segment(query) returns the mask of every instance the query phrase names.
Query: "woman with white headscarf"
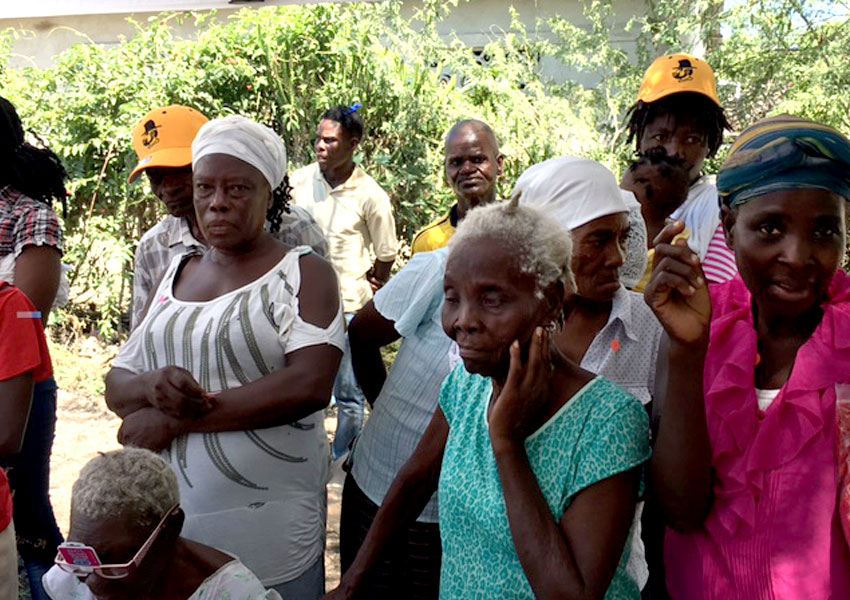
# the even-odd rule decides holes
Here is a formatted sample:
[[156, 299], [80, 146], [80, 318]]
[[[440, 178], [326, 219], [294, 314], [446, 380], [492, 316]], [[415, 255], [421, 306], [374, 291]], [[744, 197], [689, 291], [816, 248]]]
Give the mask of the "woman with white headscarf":
[[651, 399], [650, 391], [654, 385], [655, 362], [662, 328], [640, 294], [628, 291], [621, 282], [621, 268], [628, 259], [627, 240], [630, 232], [628, 196], [632, 193], [619, 189], [615, 178], [609, 170], [595, 161], [572, 157], [565, 157], [545, 161], [526, 170], [517, 181], [513, 194], [520, 194], [519, 203], [539, 208], [571, 233], [573, 248], [571, 267], [576, 280], [576, 290], [568, 297], [563, 326], [555, 337], [555, 349], [588, 370], [604, 376], [647, 404]]
[[193, 143], [194, 202], [199, 224], [210, 248], [203, 254], [176, 257], [151, 296], [146, 316], [120, 352], [107, 378], [107, 404], [124, 419], [120, 433], [122, 443], [161, 451], [177, 473], [186, 520], [184, 536], [235, 554], [269, 587], [276, 589], [283, 597], [316, 598], [322, 594], [328, 452], [322, 409], [328, 404], [344, 341], [344, 328], [337, 282], [331, 266], [307, 247], [288, 247], [263, 230], [267, 217], [272, 224], [288, 199], [285, 147], [280, 137], [268, 128], [236, 115], [204, 124]]
[[[571, 233], [573, 248], [571, 266], [576, 282], [575, 290], [567, 298], [562, 326], [552, 339], [552, 350], [593, 373], [605, 377], [640, 400], [645, 406], [651, 401], [659, 344], [663, 329], [640, 294], [629, 291], [622, 285], [623, 265], [630, 262], [629, 256], [644, 259], [646, 251], [642, 246], [635, 251], [629, 247], [631, 192], [620, 190], [612, 173], [600, 163], [581, 158], [564, 157], [546, 161], [530, 168], [521, 175], [514, 189], [521, 205], [533, 206], [546, 213]], [[640, 514], [643, 506], [639, 502], [628, 567], [630, 574], [642, 589], [649, 576], [640, 534]]]

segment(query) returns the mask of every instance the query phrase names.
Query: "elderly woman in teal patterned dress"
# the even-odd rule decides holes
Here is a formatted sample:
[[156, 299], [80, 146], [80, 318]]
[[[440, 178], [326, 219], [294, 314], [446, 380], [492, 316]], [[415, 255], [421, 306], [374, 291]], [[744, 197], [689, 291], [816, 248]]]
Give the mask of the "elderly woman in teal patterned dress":
[[445, 275], [444, 331], [458, 343], [463, 362], [447, 378], [433, 419], [420, 444], [391, 487], [356, 558], [331, 598], [358, 598], [359, 589], [383, 551], [391, 547], [394, 529], [413, 519], [438, 487], [443, 555], [440, 585], [440, 598], [529, 598], [562, 595], [592, 598], [639, 598], [640, 592], [626, 574], [630, 528], [640, 487], [640, 466], [649, 456], [647, 415], [637, 399], [550, 350], [550, 332], [557, 328], [566, 295], [575, 287], [570, 266], [571, 246], [569, 233], [534, 208], [507, 202], [471, 210], [453, 238]]

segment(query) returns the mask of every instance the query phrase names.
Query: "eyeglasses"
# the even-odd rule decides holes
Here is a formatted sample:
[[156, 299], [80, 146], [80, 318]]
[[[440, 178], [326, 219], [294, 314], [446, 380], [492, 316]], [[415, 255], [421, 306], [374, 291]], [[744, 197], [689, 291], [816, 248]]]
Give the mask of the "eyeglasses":
[[165, 515], [129, 563], [121, 564], [102, 564], [94, 548], [83, 544], [68, 542], [58, 545], [58, 553], [54, 561], [62, 571], [77, 576], [86, 576], [92, 573], [107, 579], [120, 579], [128, 577], [141, 563], [170, 518], [178, 512], [180, 504], [175, 504]]

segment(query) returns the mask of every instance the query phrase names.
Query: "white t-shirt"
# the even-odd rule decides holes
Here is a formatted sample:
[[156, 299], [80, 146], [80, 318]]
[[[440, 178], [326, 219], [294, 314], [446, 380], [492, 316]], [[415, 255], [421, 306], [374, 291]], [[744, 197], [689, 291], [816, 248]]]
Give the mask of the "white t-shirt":
[[756, 391], [758, 406], [761, 411], [766, 411], [772, 404], [778, 396], [781, 390], [782, 389], [758, 389], [757, 387]]
[[[325, 489], [329, 464], [329, 449], [321, 410], [296, 422], [257, 430], [190, 433], [176, 438], [163, 454], [177, 475], [185, 518], [183, 536], [234, 554], [268, 586], [291, 581], [307, 570], [323, 552], [326, 514]], [[186, 368], [207, 392], [216, 392], [243, 386], [285, 366], [287, 354], [305, 347], [323, 344], [344, 348], [344, 322], [341, 309], [327, 330], [305, 322], [299, 316], [300, 256], [312, 250], [304, 246], [289, 251], [278, 264], [253, 282], [207, 302], [184, 302], [172, 296], [173, 282], [182, 257], [175, 257], [154, 294], [148, 313], [119, 352], [113, 366], [141, 374], [169, 365]]]
[[727, 247], [720, 219], [720, 211], [717, 191], [714, 176], [703, 176], [690, 187], [686, 201], [671, 214], [671, 219], [684, 221], [688, 234], [688, 245], [699, 257], [708, 283], [721, 283], [733, 278], [738, 272], [734, 253]]
[[686, 200], [670, 215], [671, 219], [684, 222], [690, 233], [688, 243], [691, 249], [698, 254], [701, 261], [705, 259], [710, 242], [720, 223], [720, 212], [714, 176], [703, 176], [690, 187]]
[[[234, 560], [221, 567], [201, 584], [187, 600], [281, 600], [281, 596], [274, 590], [266, 590], [254, 574], [238, 560]], [[74, 576], [63, 571], [54, 565], [42, 578], [45, 591], [52, 600], [97, 600], [87, 586]]]

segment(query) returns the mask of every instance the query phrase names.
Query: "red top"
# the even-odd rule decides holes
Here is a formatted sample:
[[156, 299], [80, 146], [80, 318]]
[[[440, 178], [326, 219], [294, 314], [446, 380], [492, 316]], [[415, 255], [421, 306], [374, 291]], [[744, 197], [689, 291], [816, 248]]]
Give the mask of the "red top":
[[[0, 281], [0, 381], [4, 381], [32, 371], [35, 383], [42, 381], [52, 376], [52, 367], [41, 321], [36, 314], [34, 306], [24, 294], [7, 283]], [[11, 520], [12, 512], [12, 500], [7, 479], [5, 474], [0, 468], [0, 531], [5, 530]]]

